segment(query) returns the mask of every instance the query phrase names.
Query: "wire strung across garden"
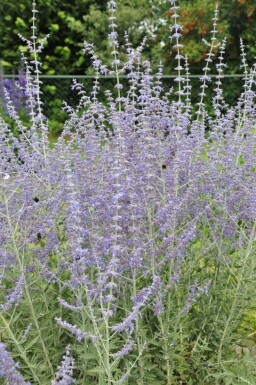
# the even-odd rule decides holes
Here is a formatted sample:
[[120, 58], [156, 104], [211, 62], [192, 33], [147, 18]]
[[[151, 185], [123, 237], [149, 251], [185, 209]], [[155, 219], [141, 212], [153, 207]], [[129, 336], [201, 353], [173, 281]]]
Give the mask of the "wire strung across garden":
[[[44, 105], [44, 112], [48, 119], [63, 121], [64, 116], [56, 116], [56, 109], [60, 112], [63, 101], [72, 107], [76, 107], [79, 101], [79, 96], [76, 92], [72, 90], [73, 78], [84, 85], [85, 91], [88, 91], [88, 96], [90, 93], [95, 79], [95, 75], [39, 75], [42, 82], [42, 88], [43, 94], [42, 98]], [[227, 102], [230, 104], [237, 100], [242, 90], [243, 80], [245, 78], [245, 74], [223, 74], [223, 82], [224, 96]], [[105, 90], [112, 90], [115, 84], [116, 79], [116, 75], [99, 75], [100, 88], [98, 97], [100, 101], [105, 101]], [[3, 74], [0, 79], [0, 99], [3, 99], [3, 86], [14, 84], [14, 83], [19, 81], [23, 75], [15, 74]], [[175, 86], [174, 79], [178, 76], [174, 74], [162, 75], [162, 82], [164, 90], [167, 90]], [[199, 79], [203, 74], [190, 74], [189, 76], [192, 90], [198, 87], [201, 83]], [[125, 75], [119, 75], [123, 85], [123, 96], [129, 87], [129, 78]], [[16, 96], [19, 105], [22, 104], [22, 96], [18, 93]], [[210, 74], [208, 76], [214, 83], [214, 79], [218, 75]], [[209, 95], [213, 95], [211, 87], [208, 88]], [[234, 80], [236, 82], [236, 86], [234, 89]], [[192, 101], [193, 99], [193, 90], [192, 92]], [[152, 75], [152, 79], [156, 78]]]

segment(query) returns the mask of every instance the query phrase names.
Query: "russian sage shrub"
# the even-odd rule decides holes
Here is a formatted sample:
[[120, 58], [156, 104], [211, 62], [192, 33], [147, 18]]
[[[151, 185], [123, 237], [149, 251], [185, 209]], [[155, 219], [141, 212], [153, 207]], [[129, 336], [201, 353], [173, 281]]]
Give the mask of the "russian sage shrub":
[[[134, 50], [125, 34], [126, 63], [121, 63], [115, 14], [117, 2], [109, 0], [109, 48], [113, 58], [111, 68], [107, 68], [98, 57], [92, 44], [84, 42], [84, 52], [90, 55], [95, 72], [94, 87], [87, 92], [83, 85], [74, 80], [73, 89], [81, 99], [75, 109], [65, 103], [63, 108], [70, 115], [54, 148], [49, 146], [47, 120], [43, 113], [39, 56], [45, 41], [38, 41], [36, 29], [36, 6], [33, 2], [32, 37], [25, 42], [34, 59], [30, 61], [23, 55], [27, 79], [26, 93], [30, 110], [30, 125], [25, 127], [12, 103], [8, 102], [8, 112], [21, 134], [16, 138], [2, 117], [0, 121], [0, 222], [1, 343], [0, 348], [0, 372], [7, 384], [12, 375], [21, 378], [19, 383], [68, 385], [74, 382], [81, 385], [144, 384], [204, 384], [253, 383], [255, 366], [250, 348], [255, 341], [241, 326], [244, 314], [254, 305], [255, 275], [256, 160], [255, 135], [255, 65], [249, 70], [242, 41], [242, 67], [244, 71], [244, 88], [236, 105], [228, 107], [223, 96], [223, 73], [225, 66], [225, 40], [219, 44], [217, 38], [217, 8], [214, 15], [212, 33], [204, 71], [199, 84], [198, 103], [192, 107], [188, 62], [182, 51], [182, 27], [178, 22], [179, 8], [175, 0], [170, 0], [173, 23], [170, 27], [170, 39], [174, 49], [177, 75], [172, 88], [164, 90], [162, 83], [163, 67], [160, 62], [157, 74], [152, 75], [150, 63], [141, 57], [145, 40]], [[210, 81], [209, 71], [213, 56], [217, 56], [212, 115], [206, 111], [205, 102]], [[117, 78], [115, 88], [106, 92], [106, 104], [98, 101], [101, 74], [114, 74]], [[128, 93], [123, 90], [121, 74], [126, 74], [130, 85]], [[238, 350], [244, 343], [248, 344], [246, 354], [238, 355]], [[19, 362], [18, 372], [13, 361]]]

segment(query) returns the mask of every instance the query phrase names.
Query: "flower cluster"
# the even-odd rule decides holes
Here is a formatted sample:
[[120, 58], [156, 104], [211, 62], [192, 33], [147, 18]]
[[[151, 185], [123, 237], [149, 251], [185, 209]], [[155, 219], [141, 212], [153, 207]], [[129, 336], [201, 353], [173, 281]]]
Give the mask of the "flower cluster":
[[27, 112], [27, 104], [26, 83], [27, 83], [25, 75], [21, 71], [17, 79], [18, 80], [14, 80], [9, 78], [3, 78], [1, 75], [0, 82], [0, 106], [3, 110], [4, 113], [8, 113], [7, 108], [7, 104], [10, 99], [14, 106], [17, 111], [22, 111], [22, 110]]
[[76, 382], [75, 381], [72, 377], [75, 367], [75, 361], [70, 354], [70, 346], [66, 347], [66, 352], [62, 362], [58, 369], [56, 373], [56, 380], [52, 381], [52, 385], [70, 385]]

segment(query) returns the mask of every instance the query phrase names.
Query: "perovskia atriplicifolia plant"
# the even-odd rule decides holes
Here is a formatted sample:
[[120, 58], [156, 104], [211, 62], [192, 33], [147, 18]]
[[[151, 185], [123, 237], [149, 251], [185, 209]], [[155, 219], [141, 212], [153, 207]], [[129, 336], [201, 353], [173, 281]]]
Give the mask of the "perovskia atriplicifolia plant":
[[[255, 277], [256, 160], [255, 77], [256, 65], [248, 68], [245, 50], [241, 41], [244, 88], [236, 105], [228, 106], [223, 95], [223, 74], [225, 67], [225, 41], [217, 42], [218, 8], [215, 12], [210, 41], [196, 106], [192, 106], [189, 65], [183, 50], [178, 1], [170, 0], [172, 23], [170, 27], [170, 40], [175, 53], [174, 63], [177, 74], [173, 87], [165, 91], [162, 83], [163, 67], [160, 62], [156, 75], [152, 74], [150, 62], [141, 57], [145, 39], [138, 48], [132, 48], [127, 33], [124, 47], [119, 46], [115, 1], [108, 1], [109, 21], [109, 48], [113, 59], [110, 68], [101, 62], [91, 43], [84, 42], [84, 53], [90, 55], [95, 72], [95, 80], [91, 90], [74, 80], [72, 89], [81, 97], [78, 106], [73, 108], [65, 103], [63, 107], [69, 116], [55, 146], [49, 147], [47, 118], [42, 114], [40, 56], [45, 40], [38, 41], [36, 26], [36, 4], [33, 2], [32, 37], [25, 40], [32, 60], [22, 55], [26, 70], [26, 94], [30, 115], [28, 125], [23, 124], [6, 90], [7, 109], [19, 132], [19, 138], [15, 137], [4, 119], [0, 118], [0, 307], [0, 384], [67, 385], [74, 383], [84, 385], [144, 384], [165, 385], [253, 384], [256, 372], [253, 334], [240, 329], [244, 314], [254, 305]], [[116, 86], [106, 92], [105, 104], [99, 101], [100, 75], [116, 75]], [[212, 80], [214, 89], [213, 114], [208, 113], [206, 108], [207, 90]], [[217, 74], [214, 81], [209, 75], [214, 56]], [[127, 76], [129, 83], [128, 93], [123, 87], [121, 74]], [[241, 341], [247, 344], [246, 354], [237, 354]], [[126, 49], [127, 61], [123, 63], [120, 58], [120, 49]]]

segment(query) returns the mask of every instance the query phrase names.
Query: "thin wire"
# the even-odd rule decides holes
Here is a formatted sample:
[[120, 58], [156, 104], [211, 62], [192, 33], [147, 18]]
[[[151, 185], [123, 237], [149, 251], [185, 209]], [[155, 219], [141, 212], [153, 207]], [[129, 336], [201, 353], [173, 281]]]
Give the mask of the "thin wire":
[[[96, 77], [93, 75], [40, 75], [40, 78], [45, 79], [72, 79], [76, 78], [77, 79], [93, 79]], [[242, 78], [246, 76], [243, 74], [227, 74], [222, 76], [225, 78]], [[20, 77], [20, 75], [4, 75], [3, 74], [2, 79], [7, 78], [16, 79]], [[98, 75], [99, 78], [111, 79], [115, 79], [115, 75]], [[162, 78], [164, 79], [168, 79], [175, 78], [178, 76], [176, 75], [163, 75]], [[187, 76], [190, 78], [199, 78], [203, 76], [202, 74], [198, 74], [194, 75], [191, 74]], [[206, 75], [212, 78], [215, 78], [219, 75], [215, 74], [217, 75]], [[118, 76], [121, 78], [125, 78], [128, 76], [122, 75]], [[157, 76], [151, 76], [155, 78]]]

